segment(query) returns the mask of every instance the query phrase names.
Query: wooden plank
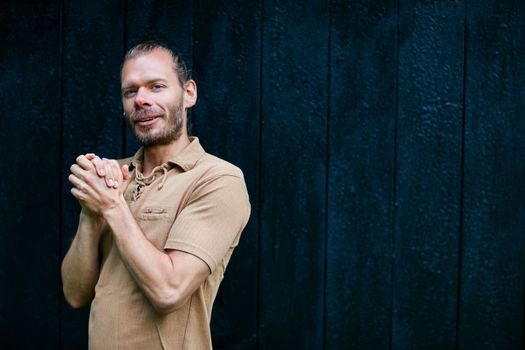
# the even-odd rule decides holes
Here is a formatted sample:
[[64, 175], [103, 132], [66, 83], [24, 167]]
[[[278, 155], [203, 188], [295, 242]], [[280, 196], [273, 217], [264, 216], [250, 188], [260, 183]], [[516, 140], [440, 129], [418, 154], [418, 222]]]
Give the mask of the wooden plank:
[[397, 8], [396, 3], [390, 0], [377, 1], [368, 0], [356, 2], [333, 1], [331, 8], [331, 70], [329, 144], [327, 268], [326, 307], [326, 349], [388, 349], [390, 345], [391, 319], [393, 211], [394, 128], [396, 99], [397, 29], [396, 23]]
[[[139, 43], [148, 40], [160, 41], [181, 55], [190, 70], [192, 66], [193, 10], [193, 1], [177, 1], [173, 2], [160, 0], [140, 0], [127, 3], [126, 10], [126, 22], [125, 45], [127, 50]], [[140, 146], [134, 136], [130, 129], [126, 124], [125, 131], [125, 156], [132, 156]]]
[[[70, 166], [79, 154], [93, 152], [109, 158], [121, 157], [122, 149], [122, 119], [121, 115], [119, 71], [123, 49], [123, 19], [121, 2], [117, 0], [102, 2], [78, 2], [64, 1], [63, 16], [63, 147], [62, 151], [63, 167], [62, 215], [63, 219], [62, 232], [62, 257], [66, 252], [75, 234], [78, 222], [79, 204], [70, 193], [71, 186], [67, 180]], [[67, 349], [78, 349], [87, 348], [88, 307], [81, 311], [73, 310], [63, 300], [62, 315], [62, 348]]]
[[464, 2], [440, 1], [426, 2], [400, 1], [398, 111], [396, 157], [397, 161], [396, 184], [394, 289], [393, 298], [393, 349], [450, 349], [456, 347], [456, 328], [460, 207], [460, 198], [464, 32]]
[[260, 299], [259, 303], [260, 331], [260, 349], [320, 349], [323, 343], [325, 228], [327, 139], [329, 10], [327, 0], [300, 2], [263, 1], [262, 96], [261, 202], [260, 261]]
[[523, 116], [525, 109], [523, 82], [525, 78], [525, 32], [523, 24], [525, 20], [525, 3], [521, 1], [498, 1], [488, 0], [483, 2], [469, 1], [467, 7], [467, 69], [464, 178], [463, 254], [462, 259], [459, 342], [461, 349], [521, 349], [523, 338], [524, 263], [525, 205], [525, 152], [525, 120]]
[[59, 3], [51, 1], [4, 2], [0, 14], [0, 35], [4, 49], [0, 56], [2, 88], [0, 92], [0, 100], [4, 108], [0, 130], [2, 169], [2, 179], [0, 183], [0, 220], [1, 224], [0, 245], [0, 280], [4, 283], [0, 292], [0, 334], [2, 338], [2, 347], [8, 349], [33, 349], [45, 344], [50, 348], [57, 348], [59, 344], [59, 196], [59, 183], [60, 165], [58, 157], [60, 141], [60, 14]]
[[212, 323], [212, 333], [214, 349], [251, 349], [256, 347], [257, 321], [257, 287], [258, 203], [259, 199], [258, 186], [258, 157], [260, 113], [260, 2], [224, 1], [195, 2], [194, 71], [198, 72], [197, 84], [199, 92], [198, 102], [193, 111], [193, 121], [194, 131], [207, 151], [235, 164], [243, 170], [247, 184], [252, 208], [251, 218], [233, 255], [222, 283], [214, 305]]

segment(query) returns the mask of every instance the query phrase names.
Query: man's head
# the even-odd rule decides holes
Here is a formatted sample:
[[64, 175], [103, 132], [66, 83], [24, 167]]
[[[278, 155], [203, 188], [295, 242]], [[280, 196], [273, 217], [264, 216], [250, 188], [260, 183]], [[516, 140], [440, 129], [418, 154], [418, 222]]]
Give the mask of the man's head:
[[183, 135], [187, 134], [187, 110], [195, 104], [197, 96], [196, 84], [190, 77], [185, 65], [180, 56], [161, 44], [153, 42], [144, 42], [130, 49], [126, 55], [121, 72], [122, 99], [125, 116], [138, 139], [146, 146], [168, 144], [178, 139]]

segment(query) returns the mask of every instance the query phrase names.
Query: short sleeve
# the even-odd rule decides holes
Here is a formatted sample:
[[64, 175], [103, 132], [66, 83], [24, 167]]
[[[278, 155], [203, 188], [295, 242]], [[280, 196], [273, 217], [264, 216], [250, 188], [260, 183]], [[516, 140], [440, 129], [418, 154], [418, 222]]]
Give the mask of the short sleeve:
[[196, 256], [203, 260], [213, 272], [230, 248], [238, 243], [239, 237], [247, 222], [250, 214], [250, 205], [245, 183], [242, 177], [230, 175], [221, 175], [205, 181], [197, 186], [193, 192], [186, 207], [179, 213], [170, 231], [164, 249], [174, 249], [186, 252]]

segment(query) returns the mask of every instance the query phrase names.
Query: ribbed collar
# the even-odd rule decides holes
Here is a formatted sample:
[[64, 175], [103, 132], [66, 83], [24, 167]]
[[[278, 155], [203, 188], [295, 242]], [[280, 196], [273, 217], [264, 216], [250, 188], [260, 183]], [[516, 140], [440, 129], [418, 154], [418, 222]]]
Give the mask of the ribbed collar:
[[[166, 163], [172, 165], [177, 165], [185, 171], [187, 171], [193, 168], [201, 157], [206, 153], [200, 144], [198, 137], [189, 137], [191, 143], [185, 147], [181, 152], [167, 161]], [[144, 148], [142, 146], [135, 154], [131, 159], [130, 166], [130, 171], [134, 168], [142, 169], [142, 165], [144, 152]]]

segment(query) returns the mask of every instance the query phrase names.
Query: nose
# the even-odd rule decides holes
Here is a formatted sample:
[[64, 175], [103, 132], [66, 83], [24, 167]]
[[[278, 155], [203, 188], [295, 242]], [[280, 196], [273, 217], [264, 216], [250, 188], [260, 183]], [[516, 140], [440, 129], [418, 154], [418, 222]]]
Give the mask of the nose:
[[147, 93], [143, 87], [139, 88], [136, 94], [134, 102], [136, 108], [140, 108], [139, 109], [152, 106], [152, 104], [147, 95]]

